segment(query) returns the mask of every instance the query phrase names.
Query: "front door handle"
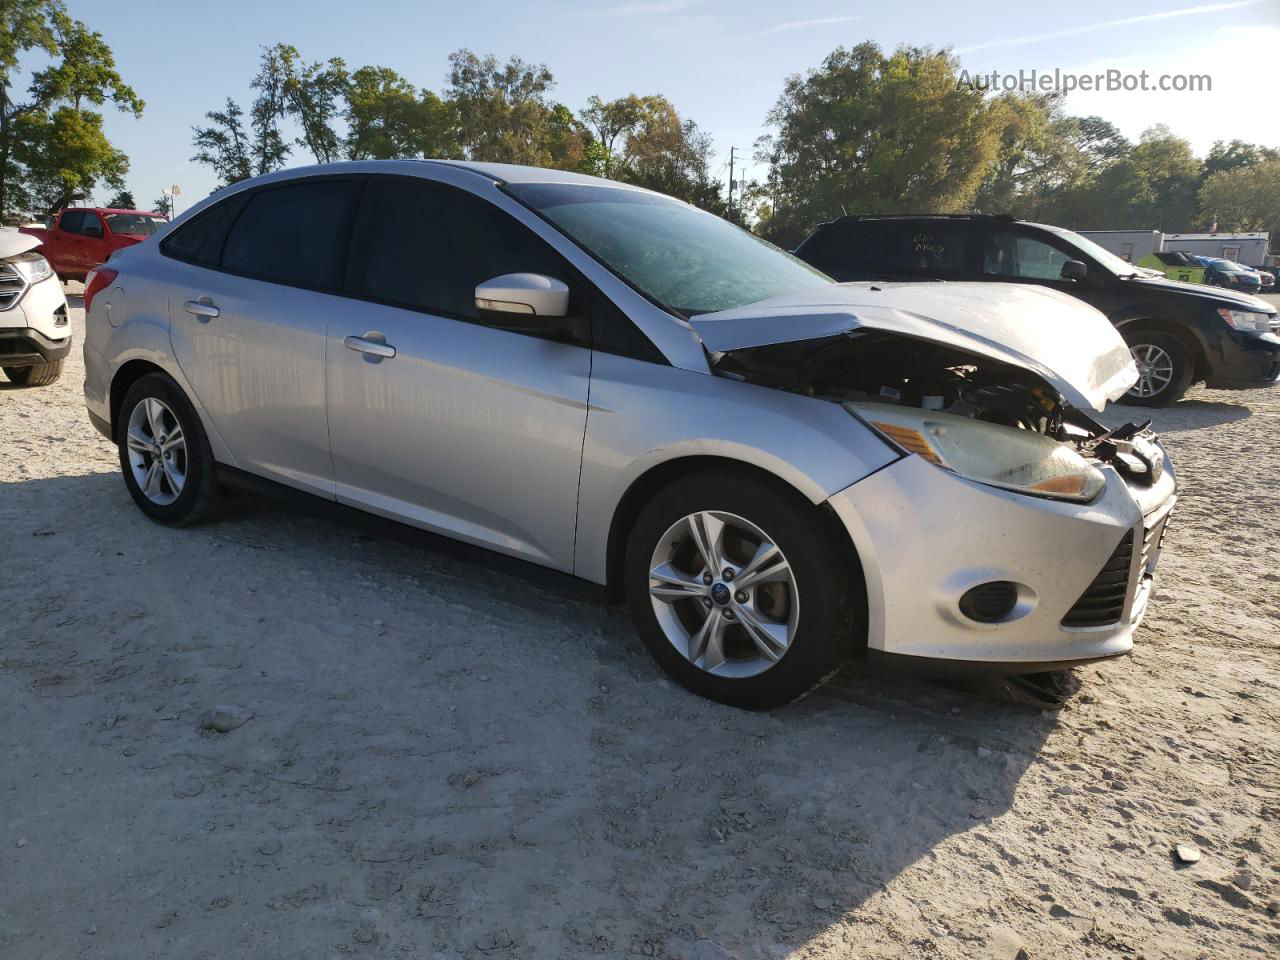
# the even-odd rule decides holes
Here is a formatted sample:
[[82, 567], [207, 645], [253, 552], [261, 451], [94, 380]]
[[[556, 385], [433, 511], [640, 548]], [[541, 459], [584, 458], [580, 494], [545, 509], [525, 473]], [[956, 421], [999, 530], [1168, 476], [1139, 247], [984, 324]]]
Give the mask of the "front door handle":
[[360, 336], [351, 335], [344, 338], [344, 344], [347, 348], [357, 352], [379, 358], [392, 358], [396, 356], [396, 348], [388, 344]]
[[218, 317], [220, 313], [219, 308], [208, 302], [192, 300], [185, 303], [185, 310], [205, 322], [209, 319]]

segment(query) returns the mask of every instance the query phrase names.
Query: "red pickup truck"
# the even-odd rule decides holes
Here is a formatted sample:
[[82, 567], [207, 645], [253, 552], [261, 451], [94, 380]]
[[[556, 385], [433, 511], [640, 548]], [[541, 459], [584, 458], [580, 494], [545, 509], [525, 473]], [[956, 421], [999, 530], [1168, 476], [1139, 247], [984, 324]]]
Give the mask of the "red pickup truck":
[[167, 220], [158, 213], [108, 208], [69, 208], [62, 211], [48, 228], [22, 227], [19, 231], [38, 237], [41, 241], [40, 251], [51, 264], [61, 280], [83, 280], [92, 269], [105, 262], [114, 251], [141, 241], [153, 233]]

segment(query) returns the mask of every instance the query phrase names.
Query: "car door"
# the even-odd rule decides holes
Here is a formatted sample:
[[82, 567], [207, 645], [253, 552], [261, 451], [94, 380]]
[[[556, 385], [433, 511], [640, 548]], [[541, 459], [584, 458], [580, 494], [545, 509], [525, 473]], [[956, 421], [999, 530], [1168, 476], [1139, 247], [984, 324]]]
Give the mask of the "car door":
[[160, 250], [174, 259], [169, 305], [170, 333], [174, 353], [201, 405], [241, 468], [300, 489], [332, 497], [334, 490], [328, 435], [324, 380], [327, 326], [343, 302], [332, 293], [341, 289], [349, 234], [363, 179], [334, 177], [285, 182], [238, 195], [212, 208], [165, 240]]
[[110, 251], [108, 238], [105, 225], [100, 215], [93, 211], [85, 211], [81, 225], [81, 235], [78, 254], [77, 272], [85, 274], [106, 261]]
[[[1128, 289], [1100, 265], [1065, 240], [1051, 233], [1018, 225], [989, 224], [982, 245], [984, 279], [1044, 286], [1069, 294], [1113, 317], [1118, 312], [1123, 314], [1125, 306], [1132, 302], [1135, 294], [1141, 295], [1141, 288]], [[1085, 263], [1089, 273], [1082, 279], [1064, 279], [1061, 275], [1062, 266], [1069, 260], [1077, 260]]]
[[328, 355], [329, 429], [338, 500], [460, 539], [568, 571], [572, 565], [578, 484], [586, 419], [591, 353], [582, 335], [546, 336], [504, 329], [486, 320], [475, 308], [475, 285], [510, 272], [540, 273], [571, 284], [571, 317], [584, 319], [586, 294], [567, 263], [525, 225], [483, 198], [438, 181], [378, 177], [371, 180], [353, 242], [348, 288], [353, 297], [331, 316]]
[[58, 274], [64, 276], [76, 275], [82, 272], [81, 246], [84, 238], [80, 234], [84, 215], [83, 210], [67, 210], [62, 213], [59, 219], [57, 231], [51, 239], [46, 255]]

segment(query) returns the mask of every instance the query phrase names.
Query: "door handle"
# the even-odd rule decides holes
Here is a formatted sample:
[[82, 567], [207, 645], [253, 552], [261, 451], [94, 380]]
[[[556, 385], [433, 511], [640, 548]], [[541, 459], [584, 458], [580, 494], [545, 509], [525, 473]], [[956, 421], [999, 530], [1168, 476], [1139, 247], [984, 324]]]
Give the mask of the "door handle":
[[220, 309], [210, 303], [201, 301], [190, 300], [185, 302], [185, 310], [189, 313], [201, 319], [201, 322], [205, 322], [209, 319], [218, 317], [220, 313]]
[[392, 358], [396, 356], [396, 350], [394, 346], [363, 337], [351, 335], [344, 338], [344, 345], [349, 349], [364, 354], [379, 358]]

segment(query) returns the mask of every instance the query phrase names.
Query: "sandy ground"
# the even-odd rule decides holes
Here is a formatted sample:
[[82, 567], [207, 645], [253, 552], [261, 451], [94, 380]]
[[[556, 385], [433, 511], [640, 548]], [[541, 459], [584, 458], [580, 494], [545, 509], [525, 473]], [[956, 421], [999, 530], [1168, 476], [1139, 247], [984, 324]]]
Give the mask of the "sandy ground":
[[[1081, 691], [1059, 714], [1039, 713], [941, 686], [849, 671], [824, 693], [772, 715], [751, 715], [701, 701], [659, 678], [621, 613], [557, 579], [496, 569], [464, 554], [372, 535], [358, 525], [252, 504], [214, 525], [180, 532], [151, 524], [129, 502], [112, 449], [85, 421], [78, 354], [54, 388], [16, 391], [0, 383], [0, 892], [0, 957], [126, 960], [652, 956], [674, 958], [1248, 958], [1280, 955], [1280, 919], [1267, 909], [1280, 895], [1280, 572], [1280, 512], [1276, 508], [1280, 390], [1229, 394], [1199, 390], [1155, 420], [1174, 456], [1184, 485], [1162, 566], [1159, 594], [1131, 658], [1080, 671]], [[225, 734], [202, 729], [202, 716], [220, 704], [245, 723]], [[1183, 868], [1171, 856], [1175, 843], [1196, 844], [1203, 859]]]

